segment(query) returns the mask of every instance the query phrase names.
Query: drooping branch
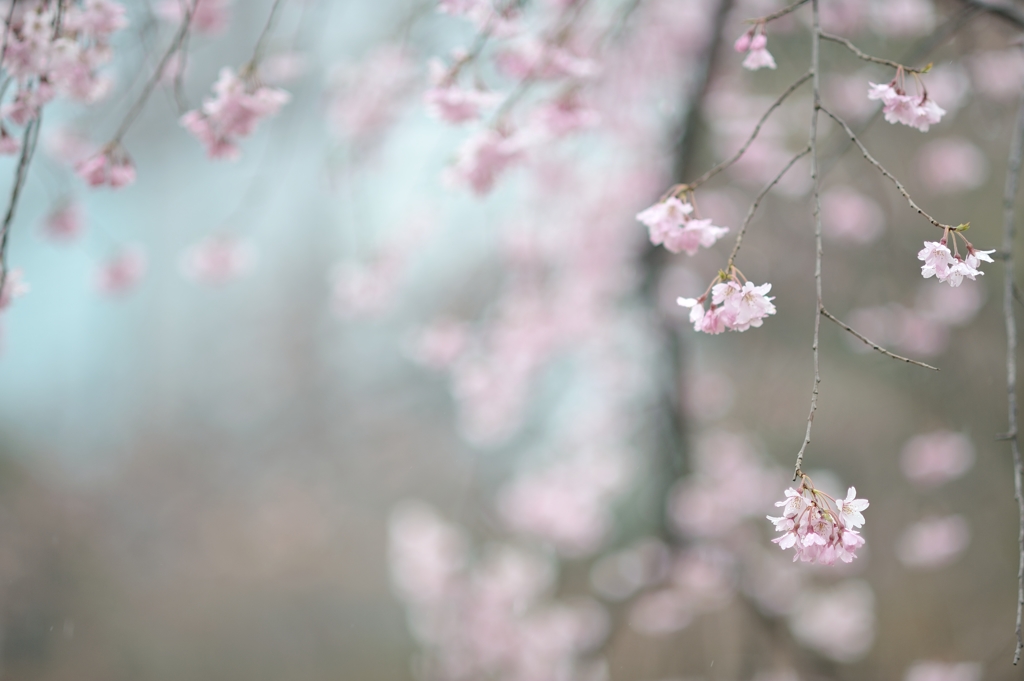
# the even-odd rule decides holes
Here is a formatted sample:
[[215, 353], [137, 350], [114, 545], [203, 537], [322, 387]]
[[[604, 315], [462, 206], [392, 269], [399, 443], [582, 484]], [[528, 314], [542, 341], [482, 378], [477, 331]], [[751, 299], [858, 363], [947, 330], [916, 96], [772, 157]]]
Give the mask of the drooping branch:
[[770, 191], [785, 175], [795, 164], [799, 160], [811, 152], [811, 148], [807, 147], [792, 158], [780, 171], [762, 190], [755, 198], [751, 205], [745, 218], [738, 232], [736, 241], [727, 262], [726, 271], [731, 271], [736, 257], [740, 249], [743, 237], [748, 226], [756, 210], [764, 198]]
[[930, 70], [931, 65], [918, 69], [910, 68], [897, 62], [872, 56], [865, 53], [855, 46], [852, 42], [845, 38], [824, 32], [820, 32], [820, 37], [825, 40], [835, 42], [844, 46], [860, 59], [869, 62], [889, 66], [893, 68], [900, 69], [908, 73], [925, 73]]
[[1021, 98], [1009, 158], [1003, 200], [1004, 222], [1002, 252], [1004, 263], [1004, 293], [1003, 307], [1007, 345], [1006, 366], [1007, 382], [1008, 428], [1005, 438], [1010, 442], [1013, 463], [1015, 497], [1018, 505], [1019, 521], [1019, 536], [1018, 592], [1016, 616], [1016, 644], [1013, 663], [1018, 665], [1024, 645], [1024, 635], [1022, 631], [1022, 618], [1024, 614], [1024, 488], [1024, 473], [1019, 444], [1016, 386], [1017, 371], [1016, 366], [1017, 336], [1014, 302], [1015, 285], [1014, 276], [1015, 201], [1018, 188], [1024, 148], [1024, 89]]
[[7, 282], [9, 271], [7, 256], [9, 236], [22, 190], [26, 181], [29, 167], [35, 151], [42, 119], [42, 110], [40, 109], [33, 120], [29, 122], [24, 131], [19, 159], [8, 204], [3, 220], [0, 224], [0, 295], [2, 295]]
[[821, 312], [824, 308], [822, 289], [822, 257], [823, 253], [820, 190], [819, 163], [817, 146], [818, 126], [818, 113], [821, 108], [820, 101], [820, 26], [818, 0], [812, 0], [812, 49], [811, 66], [813, 99], [809, 141], [811, 161], [811, 170], [815, 242], [815, 275], [816, 307], [812, 346], [814, 375], [805, 435], [797, 454], [794, 470], [794, 481], [802, 475], [802, 465], [806, 449], [810, 442], [812, 426], [817, 407], [820, 383], [819, 348]]
[[939, 371], [937, 367], [915, 360], [895, 354], [889, 351], [870, 340], [860, 333], [834, 316], [827, 309], [822, 308], [820, 313], [826, 317], [873, 349], [888, 357], [928, 369]]
[[797, 1], [771, 14], [759, 18], [748, 20], [751, 23], [759, 23], [763, 24], [787, 15], [791, 13], [800, 7], [808, 3], [811, 0], [797, 0]]
[[164, 74], [166, 68], [172, 57], [181, 49], [190, 29], [191, 22], [196, 3], [186, 3], [183, 17], [178, 30], [155, 68], [153, 73], [144, 86], [142, 91], [125, 116], [111, 140], [111, 144], [119, 144], [144, 107], [149, 98]]
[[797, 89], [811, 78], [812, 74], [808, 72], [787, 88], [772, 104], [765, 112], [755, 126], [751, 134], [738, 151], [730, 158], [716, 165], [692, 182], [682, 185], [676, 185], [670, 192], [675, 192], [681, 189], [693, 189], [703, 184], [719, 173], [727, 169], [741, 158], [757, 137], [763, 125], [774, 111]]
[[912, 198], [900, 181], [880, 164], [871, 154], [846, 122], [824, 107], [819, 105], [818, 109], [830, 117], [842, 127], [851, 140], [860, 150], [863, 156], [897, 187], [898, 191], [904, 196], [910, 206], [933, 225], [942, 229], [956, 230], [957, 228], [938, 221], [922, 209]]

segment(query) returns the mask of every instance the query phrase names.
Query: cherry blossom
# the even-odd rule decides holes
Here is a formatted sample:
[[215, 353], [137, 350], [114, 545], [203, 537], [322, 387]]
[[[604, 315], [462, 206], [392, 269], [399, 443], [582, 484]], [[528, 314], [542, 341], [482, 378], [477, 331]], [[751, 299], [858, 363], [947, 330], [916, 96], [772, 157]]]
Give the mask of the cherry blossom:
[[671, 197], [644, 210], [636, 215], [636, 219], [648, 227], [651, 243], [655, 245], [664, 245], [667, 250], [673, 253], [684, 252], [693, 256], [701, 246], [709, 248], [722, 236], [729, 231], [726, 227], [713, 226], [711, 219], [698, 219], [693, 217], [693, 207], [689, 202], [685, 203], [676, 197]]
[[777, 308], [771, 302], [774, 298], [766, 295], [771, 289], [770, 283], [757, 286], [747, 280], [742, 285], [734, 277], [711, 286], [711, 304], [707, 310], [702, 306], [707, 294], [696, 299], [679, 297], [676, 304], [690, 309], [690, 320], [695, 330], [716, 335], [726, 330], [744, 331], [752, 327], [761, 327], [764, 318], [775, 313]]
[[918, 259], [924, 262], [922, 268], [922, 277], [927, 278], [934, 276], [940, 281], [945, 281], [949, 274], [950, 266], [956, 262], [944, 240], [939, 242], [924, 241], [924, 247], [918, 254]]
[[847, 563], [855, 559], [857, 549], [864, 545], [864, 539], [853, 528], [862, 526], [864, 521], [862, 512], [870, 503], [865, 499], [856, 499], [856, 489], [851, 487], [845, 500], [836, 500], [820, 490], [814, 489], [807, 476], [803, 476], [800, 487], [786, 490], [785, 499], [775, 504], [783, 509], [783, 515], [779, 517], [767, 516], [775, 525], [775, 529], [784, 533], [772, 541], [784, 549], [795, 548], [794, 561], [811, 562], [832, 566], [837, 559]]
[[935, 486], [963, 476], [974, 464], [974, 446], [966, 435], [948, 430], [938, 430], [911, 437], [904, 446], [900, 457], [900, 465], [906, 478], [912, 482], [926, 486]]
[[70, 241], [78, 237], [83, 229], [83, 220], [82, 207], [78, 202], [65, 200], [48, 213], [43, 222], [42, 229], [46, 236], [56, 241]]
[[898, 74], [897, 78], [887, 84], [869, 83], [868, 99], [882, 101], [884, 117], [890, 123], [894, 124], [898, 122], [918, 129], [923, 132], [927, 132], [931, 125], [938, 123], [946, 112], [924, 93], [919, 97], [907, 95], [898, 82], [902, 74]]
[[863, 580], [849, 580], [827, 589], [803, 590], [789, 619], [789, 626], [797, 641], [828, 658], [843, 663], [852, 662], [864, 656], [873, 644], [875, 624], [873, 589]]
[[966, 662], [951, 664], [934, 661], [917, 661], [907, 671], [903, 681], [981, 681], [983, 677], [983, 668], [981, 664], [973, 662]]
[[236, 159], [241, 155], [237, 143], [239, 139], [251, 135], [262, 119], [276, 114], [290, 99], [290, 94], [283, 90], [257, 85], [250, 76], [236, 74], [231, 68], [226, 67], [221, 70], [219, 78], [213, 87], [215, 97], [206, 99], [200, 109], [187, 112], [180, 119], [181, 124], [207, 147], [208, 155], [212, 158]]
[[164, 20], [175, 23], [179, 23], [183, 20], [186, 4], [191, 5], [192, 13], [190, 27], [198, 33], [214, 35], [221, 33], [226, 29], [229, 21], [229, 8], [232, 0], [163, 0], [156, 6], [157, 14]]
[[198, 283], [213, 284], [221, 284], [245, 274], [252, 268], [255, 260], [255, 251], [251, 243], [229, 236], [209, 236], [188, 248], [182, 256], [180, 263], [181, 272], [187, 278]]
[[935, 568], [949, 563], [968, 546], [970, 538], [970, 528], [965, 519], [957, 514], [942, 518], [926, 518], [908, 528], [901, 536], [897, 544], [897, 555], [903, 564], [913, 568]]
[[99, 292], [108, 295], [116, 295], [126, 293], [135, 287], [145, 274], [147, 267], [147, 258], [144, 250], [139, 245], [130, 245], [98, 267], [95, 274], [95, 284]]
[[484, 110], [492, 108], [502, 100], [500, 94], [476, 88], [463, 88], [453, 83], [437, 84], [425, 93], [424, 100], [428, 113], [432, 116], [450, 123], [459, 124], [479, 118]]
[[91, 157], [79, 162], [75, 166], [75, 172], [92, 187], [107, 185], [113, 188], [120, 188], [134, 183], [136, 176], [136, 169], [131, 159], [120, 145], [108, 145], [103, 151]]
[[740, 37], [734, 44], [734, 49], [739, 52], [747, 52], [746, 56], [742, 63], [743, 67], [749, 70], [757, 70], [763, 68], [776, 69], [776, 63], [772, 55], [767, 49], [767, 37], [763, 32], [756, 35], [747, 33]]
[[446, 178], [451, 183], [468, 185], [477, 195], [487, 194], [493, 187], [499, 174], [524, 157], [529, 139], [522, 133], [505, 133], [488, 128], [467, 139], [460, 149], [456, 161], [447, 171]]
[[10, 307], [13, 300], [24, 295], [30, 291], [30, 286], [23, 279], [23, 272], [20, 268], [16, 268], [8, 272], [5, 278], [3, 287], [0, 291], [0, 311], [5, 310]]

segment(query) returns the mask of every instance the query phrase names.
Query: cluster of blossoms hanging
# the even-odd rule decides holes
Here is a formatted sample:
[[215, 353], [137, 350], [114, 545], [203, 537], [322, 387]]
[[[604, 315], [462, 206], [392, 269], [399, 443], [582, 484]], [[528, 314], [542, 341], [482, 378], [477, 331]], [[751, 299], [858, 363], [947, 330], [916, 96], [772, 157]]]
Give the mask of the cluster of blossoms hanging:
[[648, 227], [651, 243], [655, 245], [663, 245], [669, 252], [677, 254], [683, 252], [691, 256], [695, 254], [701, 246], [709, 248], [722, 236], [729, 231], [727, 227], [714, 226], [711, 219], [699, 219], [695, 217], [693, 205], [673, 196], [652, 206], [637, 214], [636, 219]]
[[776, 69], [776, 63], [772, 55], [767, 49], [767, 38], [764, 23], [759, 23], [735, 40], [734, 49], [740, 53], [747, 53], [742, 66], [749, 70], [758, 70], [762, 68]]
[[679, 297], [676, 302], [681, 306], [691, 309], [690, 318], [695, 330], [711, 334], [719, 334], [726, 330], [744, 331], [752, 327], [760, 327], [764, 318], [777, 312], [771, 301], [775, 298], [766, 295], [771, 289], [770, 282], [756, 287], [752, 282], [745, 281], [741, 284], [739, 279], [743, 275], [733, 267], [733, 273], [729, 274], [722, 272], [719, 276], [720, 282], [710, 287], [711, 301], [710, 308], [705, 309], [703, 304], [708, 295], [708, 291], [698, 299]]
[[899, 123], [927, 132], [931, 125], [937, 124], [946, 112], [934, 100], [930, 99], [917, 73], [913, 73], [920, 86], [921, 94], [912, 96], [905, 92], [904, 71], [903, 67], [898, 67], [896, 76], [887, 84], [869, 83], [868, 99], [882, 102], [885, 120], [892, 124]]
[[781, 517], [766, 516], [775, 524], [775, 529], [783, 534], [772, 541], [784, 549], [794, 548], [794, 561], [811, 562], [832, 566], [838, 560], [848, 563], [855, 559], [857, 549], [864, 545], [864, 540], [855, 529], [863, 526], [865, 519], [861, 512], [869, 506], [867, 499], [857, 499], [855, 487], [850, 487], [846, 499], [838, 500], [819, 490], [814, 488], [810, 478], [804, 475], [798, 488], [785, 489], [785, 499], [775, 504], [784, 509]]
[[181, 124], [202, 143], [206, 146], [209, 157], [233, 160], [239, 157], [238, 139], [251, 135], [262, 119], [276, 114], [290, 99], [289, 93], [283, 90], [260, 85], [256, 77], [255, 66], [251, 64], [237, 74], [229, 67], [223, 68], [213, 88], [214, 97], [206, 99], [200, 109], [189, 111], [181, 117]]
[[[924, 241], [924, 247], [918, 254], [918, 259], [924, 262], [921, 268], [923, 278], [935, 277], [938, 281], [946, 283], [953, 287], [959, 286], [965, 278], [975, 281], [976, 277], [985, 274], [978, 269], [982, 261], [994, 262], [991, 256], [994, 250], [983, 251], [976, 249], [963, 235], [961, 230], [967, 228], [966, 224], [954, 229], [947, 228], [941, 240], [937, 242]], [[956, 241], [958, 236], [964, 241], [967, 251], [966, 258], [961, 258]], [[950, 235], [952, 233], [953, 249], [952, 253], [948, 246]]]

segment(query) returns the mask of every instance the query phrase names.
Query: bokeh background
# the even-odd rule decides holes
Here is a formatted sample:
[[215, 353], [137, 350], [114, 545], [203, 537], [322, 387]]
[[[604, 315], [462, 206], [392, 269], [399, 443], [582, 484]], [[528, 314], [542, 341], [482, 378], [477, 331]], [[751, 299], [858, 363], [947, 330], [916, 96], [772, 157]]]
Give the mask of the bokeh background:
[[[52, 150], [73, 134], [101, 143], [116, 127], [174, 30], [152, 2], [127, 2], [131, 24], [115, 41], [114, 92], [101, 106], [50, 110], [9, 249], [32, 289], [4, 312], [0, 381], [0, 674], [10, 679], [487, 679], [554, 680], [1011, 679], [1017, 559], [1017, 517], [1007, 430], [1000, 264], [956, 289], [920, 277], [916, 252], [935, 234], [829, 122], [822, 123], [825, 306], [875, 342], [941, 368], [937, 373], [884, 358], [824, 319], [821, 399], [804, 470], [837, 495], [853, 484], [870, 502], [861, 555], [852, 565], [810, 569], [777, 548], [764, 515], [775, 512], [804, 431], [810, 391], [814, 245], [807, 164], [799, 163], [758, 209], [736, 263], [753, 282], [771, 281], [778, 312], [759, 329], [711, 337], [695, 333], [674, 298], [699, 295], [723, 265], [751, 199], [806, 142], [811, 99], [805, 85], [776, 112], [744, 160], [697, 191], [699, 210], [733, 232], [693, 257], [654, 250], [634, 217], [673, 182], [690, 179], [737, 149], [774, 98], [808, 68], [808, 8], [768, 26], [778, 70], [745, 72], [731, 46], [746, 18], [768, 14], [783, 3], [667, 0], [518, 3], [524, 32], [490, 41], [464, 78], [508, 94], [522, 85], [499, 55], [565, 25], [581, 64], [522, 89], [507, 119], [524, 130], [543, 105], [577, 92], [598, 117], [580, 130], [542, 139], [482, 197], [446, 177], [462, 143], [488, 122], [448, 126], [424, 110], [428, 59], [473, 44], [477, 27], [429, 2], [285, 0], [268, 42], [277, 71], [264, 76], [293, 95], [290, 103], [245, 143], [239, 162], [212, 161], [181, 127], [172, 85], [160, 87], [125, 141], [139, 169], [139, 182], [123, 191], [88, 191]], [[961, 2], [820, 0], [826, 26], [881, 57], [935, 65], [923, 82], [947, 114], [929, 133], [886, 123], [867, 99], [867, 83], [891, 79], [893, 69], [861, 62], [835, 44], [823, 45], [823, 96], [928, 211], [947, 223], [972, 222], [967, 236], [981, 249], [1000, 246], [1002, 185], [1024, 71], [1018, 26]], [[191, 39], [183, 95], [196, 107], [222, 67], [248, 60], [271, 3], [235, 0], [225, 32]], [[187, 250], [211, 235], [244, 243], [249, 264], [221, 283], [185, 276]], [[114, 292], [99, 290], [96, 276], [127, 248], [145, 252], [145, 276]], [[80, 208], [86, 228], [70, 243], [47, 236], [47, 215], [70, 201]]]

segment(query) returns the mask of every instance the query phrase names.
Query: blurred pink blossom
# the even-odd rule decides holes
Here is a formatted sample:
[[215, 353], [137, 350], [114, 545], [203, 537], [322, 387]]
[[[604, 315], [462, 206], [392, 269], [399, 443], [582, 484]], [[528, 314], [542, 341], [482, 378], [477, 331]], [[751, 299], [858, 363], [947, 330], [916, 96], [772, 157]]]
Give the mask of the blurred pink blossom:
[[1024, 77], [1024, 56], [1019, 48], [1014, 47], [1006, 50], [978, 52], [972, 55], [968, 59], [974, 89], [984, 96], [997, 101], [1014, 101], [1019, 97], [1020, 85]]
[[76, 239], [81, 233], [84, 227], [84, 216], [81, 204], [73, 200], [64, 200], [57, 204], [46, 216], [42, 224], [43, 234], [54, 241], [66, 242]]
[[981, 664], [972, 662], [964, 663], [947, 663], [931, 661], [916, 661], [907, 671], [903, 681], [981, 681], [983, 676], [983, 669]]
[[908, 528], [901, 536], [897, 543], [896, 552], [901, 562], [912, 568], [935, 568], [948, 564], [967, 547], [970, 539], [970, 529], [965, 519], [957, 514], [942, 518], [926, 518]]
[[914, 483], [928, 487], [933, 487], [962, 477], [973, 465], [975, 454], [970, 440], [961, 433], [944, 430], [939, 430], [916, 436], [907, 442], [903, 448], [900, 459], [901, 467], [907, 479]]
[[94, 281], [98, 291], [103, 294], [112, 296], [126, 293], [135, 288], [144, 276], [147, 269], [147, 260], [144, 249], [137, 245], [131, 245], [124, 248], [118, 253], [97, 268]]
[[158, 15], [163, 19], [169, 22], [179, 23], [183, 21], [186, 8], [190, 5], [194, 8], [189, 27], [199, 33], [214, 35], [221, 33], [226, 29], [229, 19], [229, 8], [232, 0], [161, 0], [156, 9]]
[[182, 255], [180, 262], [180, 270], [186, 278], [198, 283], [209, 284], [221, 284], [245, 274], [254, 266], [256, 255], [255, 249], [251, 243], [229, 236], [208, 236], [188, 248]]
[[983, 152], [974, 144], [963, 138], [946, 138], [931, 141], [922, 147], [917, 158], [918, 174], [929, 189], [936, 194], [942, 194], [975, 189], [983, 185], [988, 175], [988, 163]]
[[30, 286], [24, 281], [23, 272], [20, 268], [15, 268], [10, 271], [5, 278], [3, 287], [0, 291], [0, 311], [6, 310], [12, 304], [13, 300], [22, 296], [30, 291]]
[[930, 0], [870, 0], [870, 11], [871, 25], [874, 30], [882, 35], [894, 37], [908, 37], [922, 35], [929, 33], [933, 30], [935, 23], [935, 10], [933, 4]]
[[862, 580], [849, 580], [831, 588], [819, 590], [804, 590], [789, 618], [789, 627], [798, 641], [809, 648], [837, 662], [850, 663], [862, 658], [873, 646], [875, 632], [874, 593], [870, 586]]
[[884, 231], [886, 226], [886, 217], [881, 207], [872, 199], [847, 186], [837, 186], [826, 191], [821, 195], [822, 209], [822, 222], [825, 235], [838, 241], [861, 244], [873, 243]]

